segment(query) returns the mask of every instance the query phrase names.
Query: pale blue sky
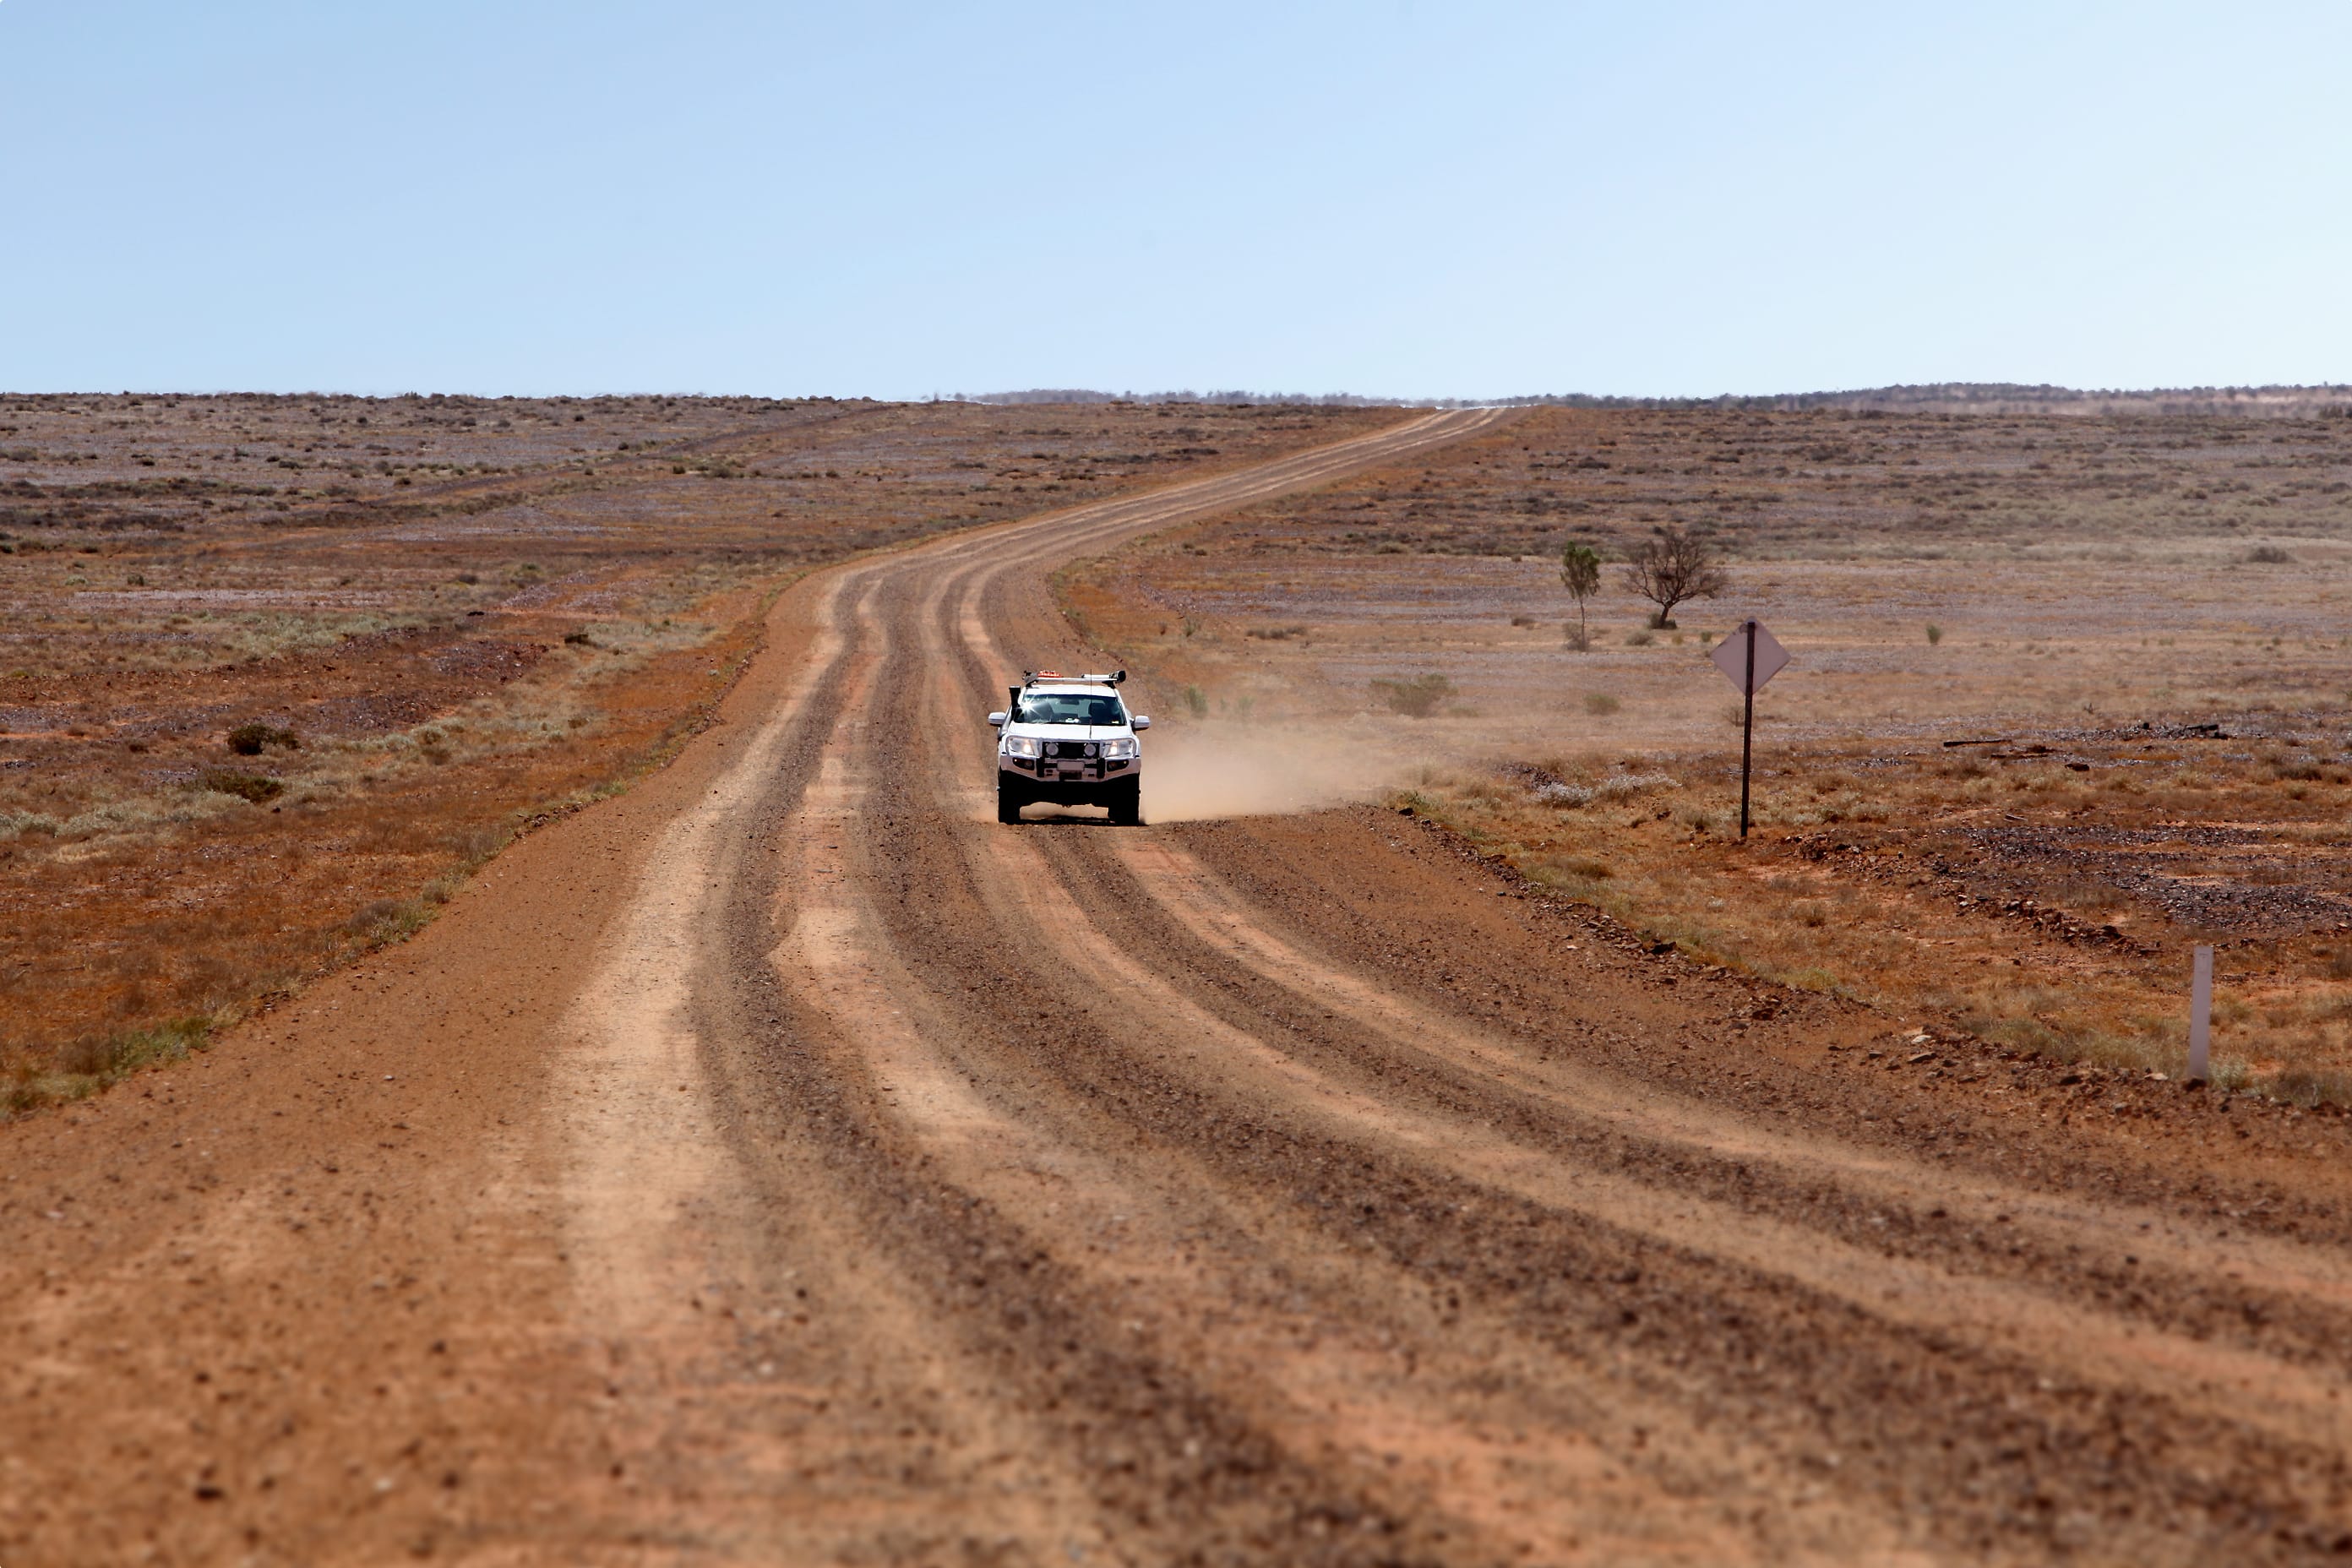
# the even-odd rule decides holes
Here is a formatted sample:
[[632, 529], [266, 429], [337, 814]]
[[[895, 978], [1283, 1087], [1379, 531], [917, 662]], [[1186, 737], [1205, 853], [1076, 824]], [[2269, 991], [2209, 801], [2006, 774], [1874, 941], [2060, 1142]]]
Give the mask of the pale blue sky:
[[1853, 5], [1301, 4], [848, 5], [314, 0], [0, 0], [0, 388], [826, 394], [903, 397], [1044, 385], [1484, 395], [1548, 391], [1702, 395], [1971, 379], [2122, 386], [2352, 380], [2352, 6], [2337, 4]]

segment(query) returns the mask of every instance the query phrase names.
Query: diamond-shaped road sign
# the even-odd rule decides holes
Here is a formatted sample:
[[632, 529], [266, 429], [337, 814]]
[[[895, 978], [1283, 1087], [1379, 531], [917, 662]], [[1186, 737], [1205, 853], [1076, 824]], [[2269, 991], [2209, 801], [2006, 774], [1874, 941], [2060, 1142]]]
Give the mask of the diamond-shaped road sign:
[[[1734, 686], [1748, 696], [1759, 689], [1790, 660], [1787, 651], [1759, 622], [1749, 620], [1743, 622], [1708, 656]], [[1749, 679], [1748, 637], [1754, 637], [1753, 677]]]

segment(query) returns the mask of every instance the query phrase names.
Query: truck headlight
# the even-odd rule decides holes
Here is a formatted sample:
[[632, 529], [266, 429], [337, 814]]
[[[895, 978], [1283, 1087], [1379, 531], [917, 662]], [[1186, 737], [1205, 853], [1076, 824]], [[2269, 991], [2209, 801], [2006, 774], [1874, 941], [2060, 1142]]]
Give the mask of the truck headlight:
[[1113, 738], [1102, 742], [1100, 754], [1105, 760], [1136, 759], [1139, 754], [1139, 743], [1134, 737]]
[[1042, 754], [1042, 742], [1036, 737], [1007, 736], [1003, 741], [1003, 750], [1005, 755], [1026, 758], [1036, 758]]

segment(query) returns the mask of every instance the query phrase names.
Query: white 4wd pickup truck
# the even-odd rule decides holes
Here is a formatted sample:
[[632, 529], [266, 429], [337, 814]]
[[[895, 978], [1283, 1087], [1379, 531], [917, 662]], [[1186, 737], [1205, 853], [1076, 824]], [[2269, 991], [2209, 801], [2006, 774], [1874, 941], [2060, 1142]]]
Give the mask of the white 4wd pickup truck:
[[1106, 806], [1114, 824], [1139, 825], [1142, 822], [1140, 794], [1141, 758], [1138, 732], [1150, 728], [1150, 718], [1129, 713], [1118, 689], [1127, 675], [1122, 671], [1066, 677], [1052, 671], [1025, 672], [1023, 685], [1010, 689], [1011, 710], [989, 714], [988, 722], [998, 731], [997, 813], [999, 823], [1017, 823], [1023, 807], [1036, 802]]

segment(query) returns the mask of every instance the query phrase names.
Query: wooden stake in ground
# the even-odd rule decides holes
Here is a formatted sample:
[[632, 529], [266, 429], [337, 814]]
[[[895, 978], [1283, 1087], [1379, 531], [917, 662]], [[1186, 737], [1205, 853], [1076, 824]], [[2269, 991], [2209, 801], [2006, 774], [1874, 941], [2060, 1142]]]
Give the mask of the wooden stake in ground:
[[2213, 947], [2200, 944], [2194, 949], [2189, 1056], [2187, 1079], [2195, 1083], [2208, 1079], [2210, 1061], [2210, 1020], [2212, 991]]
[[1789, 663], [1789, 654], [1757, 619], [1748, 618], [1710, 654], [1710, 658], [1743, 694], [1743, 739], [1739, 837], [1744, 840], [1748, 834], [1754, 702], [1754, 693]]

